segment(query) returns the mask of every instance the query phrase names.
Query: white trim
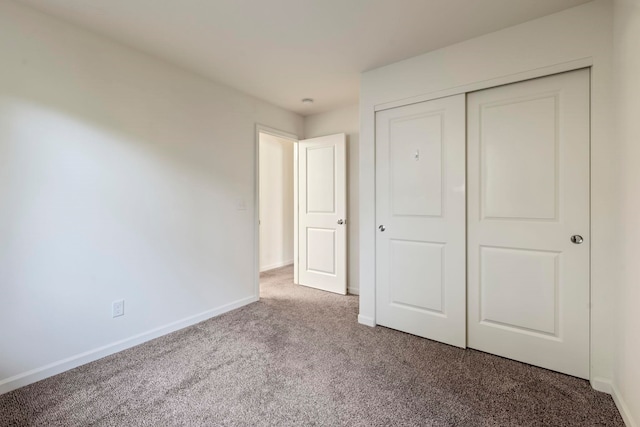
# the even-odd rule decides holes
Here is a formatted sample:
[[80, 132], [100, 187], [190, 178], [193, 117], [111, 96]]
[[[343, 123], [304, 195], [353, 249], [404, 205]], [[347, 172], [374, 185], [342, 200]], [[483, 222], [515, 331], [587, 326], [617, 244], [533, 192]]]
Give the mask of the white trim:
[[507, 75], [482, 81], [479, 81], [464, 85], [445, 89], [412, 97], [376, 105], [374, 107], [375, 112], [407, 105], [431, 100], [495, 87], [542, 77], [565, 72], [572, 71], [593, 66], [593, 59], [590, 57], [575, 60]]
[[293, 262], [294, 266], [294, 284], [299, 284], [299, 228], [298, 223], [299, 219], [298, 192], [298, 171], [299, 167], [298, 162], [298, 143], [294, 143], [294, 157], [293, 155], [294, 169], [293, 175], [294, 187], [293, 205], [294, 213], [294, 250], [293, 254], [294, 258]]
[[[260, 178], [259, 161], [260, 145], [260, 132], [281, 138], [291, 140], [294, 144], [294, 151], [300, 138], [294, 134], [279, 130], [262, 124], [256, 123], [255, 128], [254, 161], [254, 172], [255, 172], [253, 193], [254, 191], [254, 289], [254, 293], [257, 300], [259, 299], [260, 291], [260, 223], [259, 225], [260, 217], [259, 190]], [[297, 209], [294, 215], [294, 258], [297, 258]], [[294, 208], [297, 204], [296, 183], [297, 178], [295, 168], [294, 170]], [[294, 152], [294, 162], [297, 163]]]
[[250, 296], [236, 301], [168, 324], [101, 347], [60, 360], [55, 362], [11, 377], [0, 381], [0, 395], [16, 389], [55, 375], [135, 346], [170, 333], [193, 325], [227, 312], [257, 301], [257, 296]]
[[632, 417], [631, 412], [629, 408], [623, 399], [622, 396], [616, 386], [612, 382], [611, 386], [612, 392], [611, 394], [616, 405], [620, 413], [623, 420], [627, 427], [640, 427], [640, 425]]
[[592, 388], [597, 391], [603, 392], [608, 394], [612, 394], [612, 385], [610, 380], [605, 378], [600, 377], [596, 377], [589, 380]]
[[263, 272], [291, 265], [294, 263], [293, 259], [285, 261], [276, 263], [261, 267], [260, 272]]
[[376, 326], [374, 319], [370, 317], [359, 314], [358, 317], [358, 323], [364, 325], [372, 327]]
[[265, 133], [277, 137], [290, 140], [294, 142], [298, 142], [299, 138], [297, 135], [266, 126], [267, 125], [256, 124], [256, 129], [257, 133]]

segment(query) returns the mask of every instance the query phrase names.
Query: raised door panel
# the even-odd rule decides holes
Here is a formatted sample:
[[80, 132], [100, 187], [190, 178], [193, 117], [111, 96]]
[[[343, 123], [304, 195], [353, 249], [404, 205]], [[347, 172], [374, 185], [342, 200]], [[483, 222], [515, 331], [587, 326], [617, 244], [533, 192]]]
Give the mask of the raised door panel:
[[390, 132], [389, 139], [394, 142], [389, 146], [391, 188], [390, 189], [392, 212], [393, 216], [442, 216], [442, 185], [443, 181], [442, 172], [442, 112], [393, 119], [389, 124]]
[[308, 271], [328, 275], [336, 275], [336, 230], [309, 227], [307, 228], [306, 251], [306, 266]]
[[390, 280], [394, 285], [389, 289], [390, 293], [389, 298], [392, 304], [405, 308], [426, 312], [443, 314], [444, 306], [443, 302], [444, 294], [444, 274], [443, 267], [444, 253], [443, 255], [444, 245], [427, 242], [423, 242], [396, 240], [390, 240]]
[[551, 252], [488, 247], [480, 247], [480, 322], [484, 324], [548, 336], [556, 337], [558, 330], [558, 307], [559, 253]]
[[335, 171], [336, 167], [336, 162], [335, 147], [331, 146], [326, 147], [320, 146], [318, 147], [309, 147], [306, 151], [306, 172], [307, 176], [306, 183], [306, 188], [307, 200], [306, 207], [307, 213], [323, 213], [328, 214], [335, 213], [336, 199], [336, 175]]
[[488, 103], [480, 107], [481, 206], [483, 219], [498, 218], [502, 219], [553, 220], [557, 219], [558, 177], [558, 94], [546, 94], [541, 97], [507, 99], [496, 103]]

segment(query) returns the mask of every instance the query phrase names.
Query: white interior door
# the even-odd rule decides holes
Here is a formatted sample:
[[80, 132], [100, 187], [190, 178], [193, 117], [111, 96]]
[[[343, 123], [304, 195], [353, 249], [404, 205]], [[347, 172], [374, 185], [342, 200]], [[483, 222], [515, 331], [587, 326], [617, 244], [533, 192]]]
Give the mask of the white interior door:
[[376, 113], [376, 217], [379, 227], [376, 240], [376, 320], [378, 324], [465, 348], [465, 137], [465, 95], [457, 95], [449, 97], [386, 110]]
[[308, 286], [327, 291], [343, 294], [347, 293], [346, 250], [347, 223], [346, 210], [346, 134], [338, 134], [304, 140], [298, 142], [298, 195], [299, 283]]
[[477, 349], [584, 378], [589, 376], [589, 91], [590, 78], [588, 69], [470, 93], [468, 99], [468, 346]]

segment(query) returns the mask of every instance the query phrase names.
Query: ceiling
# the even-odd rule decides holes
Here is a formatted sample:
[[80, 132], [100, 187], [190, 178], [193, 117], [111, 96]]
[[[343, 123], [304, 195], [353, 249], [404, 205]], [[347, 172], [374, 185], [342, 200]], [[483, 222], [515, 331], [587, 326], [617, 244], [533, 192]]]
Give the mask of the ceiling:
[[[590, 0], [19, 0], [40, 10], [176, 64], [289, 110], [305, 115], [322, 112], [358, 102], [359, 74], [365, 71], [581, 4]], [[311, 105], [301, 104], [301, 99], [309, 97], [316, 101]]]

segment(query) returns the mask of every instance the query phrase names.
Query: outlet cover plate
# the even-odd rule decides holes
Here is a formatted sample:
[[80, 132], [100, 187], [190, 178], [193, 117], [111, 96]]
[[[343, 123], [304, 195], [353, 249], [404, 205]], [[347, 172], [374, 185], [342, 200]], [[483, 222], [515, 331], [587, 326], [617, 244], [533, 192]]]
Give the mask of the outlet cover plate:
[[112, 316], [113, 318], [123, 316], [124, 314], [124, 300], [117, 300], [112, 303]]

